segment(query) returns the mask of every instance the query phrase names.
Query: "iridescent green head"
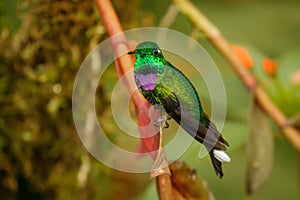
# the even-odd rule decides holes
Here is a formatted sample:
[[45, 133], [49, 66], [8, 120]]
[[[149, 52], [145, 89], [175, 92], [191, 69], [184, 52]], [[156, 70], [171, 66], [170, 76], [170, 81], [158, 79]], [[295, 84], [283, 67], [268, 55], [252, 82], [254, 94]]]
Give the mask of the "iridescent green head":
[[137, 46], [134, 51], [130, 52], [127, 53], [130, 54], [134, 54], [136, 57], [136, 62], [134, 68], [135, 72], [139, 71], [141, 68], [145, 68], [147, 66], [153, 68], [157, 68], [157, 69], [160, 73], [164, 68], [164, 66], [166, 63], [167, 62], [164, 57], [161, 50], [157, 44], [153, 42], [149, 41], [145, 41], [137, 45]]

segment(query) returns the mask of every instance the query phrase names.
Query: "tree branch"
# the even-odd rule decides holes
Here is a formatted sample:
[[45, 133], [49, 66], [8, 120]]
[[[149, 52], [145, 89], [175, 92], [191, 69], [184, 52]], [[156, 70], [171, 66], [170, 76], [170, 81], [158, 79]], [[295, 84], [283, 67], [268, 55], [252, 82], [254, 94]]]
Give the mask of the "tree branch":
[[178, 6], [179, 10], [189, 18], [194, 24], [197, 28], [204, 32], [213, 45], [217, 48], [220, 52], [228, 61], [239, 76], [249, 91], [252, 91], [260, 105], [265, 111], [275, 122], [282, 130], [282, 133], [297, 150], [300, 151], [300, 133], [293, 127], [288, 125], [286, 116], [282, 113], [280, 109], [278, 108], [264, 91], [262, 87], [256, 83], [256, 79], [252, 75], [246, 68], [245, 69], [233, 52], [229, 44], [222, 35], [215, 25], [206, 18], [190, 1], [186, 0], [172, 0]]
[[[94, 0], [96, 4], [105, 27], [110, 38], [111, 43], [115, 52], [115, 55], [122, 55], [117, 52], [126, 52], [130, 50], [127, 45], [128, 43], [122, 29], [121, 25], [117, 16], [109, 0]], [[133, 101], [135, 105], [137, 118], [139, 126], [147, 125], [147, 124], [151, 123], [148, 113], [150, 105], [139, 92], [135, 90], [136, 86], [133, 80], [133, 73], [131, 78], [125, 75], [125, 81], [123, 82], [128, 91], [135, 91], [132, 96]], [[161, 200], [166, 200], [173, 199], [172, 186], [170, 176], [162, 174], [156, 177], [159, 196]], [[125, 56], [116, 57], [115, 63], [119, 77], [124, 77], [122, 76], [131, 70], [134, 64], [130, 56], [124, 55]], [[153, 160], [157, 158], [157, 153], [153, 153], [153, 151], [158, 150], [159, 144], [156, 135], [151, 137], [142, 137], [141, 140], [147, 152], [149, 152]], [[147, 136], [150, 130], [140, 129], [141, 136]], [[111, 37], [117, 34], [121, 37]]]
[[[149, 103], [145, 100], [143, 96], [135, 89], [136, 87], [133, 78], [128, 77], [123, 75], [132, 70], [134, 64], [130, 56], [126, 55], [121, 56], [116, 58], [115, 62], [118, 75], [123, 78], [122, 82], [128, 91], [136, 91], [132, 94], [132, 98], [136, 109], [137, 118], [140, 120], [138, 122], [140, 126], [149, 124], [151, 120], [147, 114], [150, 107]], [[110, 40], [116, 55], [121, 55], [117, 52], [128, 52], [129, 50], [128, 43], [122, 29], [121, 25], [112, 5], [109, 0], [95, 0], [98, 9], [101, 17], [106, 28], [107, 32], [110, 37]], [[157, 151], [158, 145], [157, 139], [153, 137], [142, 137], [142, 141], [148, 152]], [[151, 155], [154, 160], [156, 155], [151, 154]], [[120, 37], [111, 37], [118, 34]], [[146, 143], [149, 140], [154, 140], [151, 142]], [[149, 143], [153, 144], [150, 146], [147, 144]], [[143, 135], [143, 133], [140, 134]]]
[[175, 199], [173, 193], [171, 179], [169, 175], [159, 175], [161, 176], [157, 176], [156, 180], [156, 184], [158, 195], [161, 200], [166, 200]]

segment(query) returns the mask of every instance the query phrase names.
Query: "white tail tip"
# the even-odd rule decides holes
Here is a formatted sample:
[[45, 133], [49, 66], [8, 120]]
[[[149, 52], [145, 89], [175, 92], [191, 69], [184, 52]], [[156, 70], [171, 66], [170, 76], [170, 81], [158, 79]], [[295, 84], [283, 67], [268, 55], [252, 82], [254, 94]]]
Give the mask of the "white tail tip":
[[221, 162], [230, 162], [231, 160], [231, 159], [224, 151], [220, 150], [213, 150], [214, 157]]

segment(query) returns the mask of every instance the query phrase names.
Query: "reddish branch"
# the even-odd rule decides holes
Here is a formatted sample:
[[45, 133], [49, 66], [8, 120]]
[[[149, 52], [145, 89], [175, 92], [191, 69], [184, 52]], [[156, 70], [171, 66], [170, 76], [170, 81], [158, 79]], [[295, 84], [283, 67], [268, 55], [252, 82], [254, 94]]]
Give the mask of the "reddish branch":
[[[121, 25], [112, 5], [109, 0], [94, 0], [96, 4], [105, 27], [106, 27], [107, 32], [116, 55], [121, 55], [120, 52], [127, 52], [132, 49], [128, 49], [128, 43], [122, 29]], [[150, 106], [139, 92], [135, 91], [132, 96], [132, 99], [134, 103], [139, 126], [143, 126], [148, 125], [151, 121], [148, 114]], [[161, 175], [157, 177], [157, 184], [158, 192], [160, 199], [164, 200], [173, 199], [172, 187], [171, 183], [170, 176], [165, 175]], [[159, 144], [156, 136], [148, 137], [142, 137], [149, 135], [150, 130], [140, 129], [141, 139], [143, 146], [150, 154], [153, 159], [157, 158], [155, 153], [158, 148]], [[131, 70], [134, 64], [130, 56], [126, 55], [122, 55], [124, 56], [116, 57], [115, 63], [119, 77], [121, 77], [125, 74]], [[129, 91], [134, 91], [135, 87], [135, 84], [132, 78], [125, 76], [125, 79], [123, 83], [128, 90]], [[118, 37], [111, 37], [117, 34], [120, 36]]]
[[[94, 0], [97, 6], [105, 27], [106, 27], [107, 32], [110, 37], [110, 41], [112, 45], [116, 55], [120, 55], [120, 52], [128, 52], [129, 50], [128, 43], [124, 34], [118, 18], [110, 1], [108, 0]], [[119, 77], [122, 77], [124, 81], [122, 82], [129, 91], [134, 91], [136, 87], [132, 77], [126, 76], [123, 75], [132, 70], [134, 64], [132, 58], [127, 55], [122, 55], [124, 56], [116, 57], [115, 61], [116, 67]], [[148, 115], [148, 111], [150, 106], [141, 94], [136, 90], [131, 97], [134, 103], [136, 110], [137, 117], [139, 120], [139, 125], [144, 126], [150, 124], [150, 119]], [[149, 137], [147, 138], [143, 137], [142, 141], [146, 149], [150, 152], [157, 150], [158, 144], [157, 138]], [[152, 158], [155, 158], [155, 156], [151, 154]], [[118, 37], [111, 37], [117, 35], [118, 33]]]

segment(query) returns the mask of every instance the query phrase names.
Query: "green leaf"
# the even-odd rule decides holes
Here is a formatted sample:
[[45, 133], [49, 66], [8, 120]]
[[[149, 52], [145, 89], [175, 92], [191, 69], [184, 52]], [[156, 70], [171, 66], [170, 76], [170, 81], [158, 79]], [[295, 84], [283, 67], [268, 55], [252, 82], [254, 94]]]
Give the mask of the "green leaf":
[[249, 119], [250, 127], [250, 133], [247, 144], [247, 158], [248, 162], [246, 179], [246, 183], [247, 193], [251, 194], [260, 189], [263, 184], [267, 181], [270, 175], [272, 169], [273, 163], [273, 154], [274, 150], [273, 143], [273, 137], [271, 129], [267, 115], [262, 111], [260, 106], [254, 101], [251, 107]]

